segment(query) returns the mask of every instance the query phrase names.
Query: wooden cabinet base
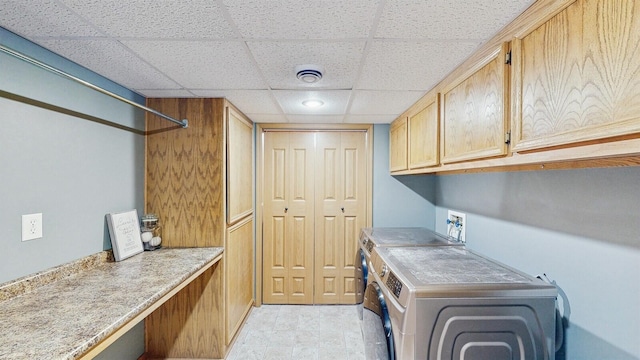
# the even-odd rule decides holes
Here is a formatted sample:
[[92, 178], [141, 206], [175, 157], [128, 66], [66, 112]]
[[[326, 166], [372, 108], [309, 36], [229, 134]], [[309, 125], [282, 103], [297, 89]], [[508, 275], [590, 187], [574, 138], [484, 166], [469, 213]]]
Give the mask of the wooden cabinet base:
[[218, 263], [205, 272], [148, 317], [145, 322], [145, 337], [146, 359], [163, 358], [222, 359], [226, 353], [226, 348], [223, 330], [224, 326], [223, 302], [221, 289], [222, 285], [222, 265]]

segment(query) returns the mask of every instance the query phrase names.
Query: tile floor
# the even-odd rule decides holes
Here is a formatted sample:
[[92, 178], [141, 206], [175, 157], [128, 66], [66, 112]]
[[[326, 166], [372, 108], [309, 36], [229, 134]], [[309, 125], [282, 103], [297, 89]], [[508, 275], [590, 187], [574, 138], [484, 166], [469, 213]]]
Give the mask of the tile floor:
[[358, 317], [355, 305], [264, 305], [258, 308], [253, 308], [226, 360], [272, 359], [277, 360], [364, 360], [364, 345], [361, 330], [361, 322]]

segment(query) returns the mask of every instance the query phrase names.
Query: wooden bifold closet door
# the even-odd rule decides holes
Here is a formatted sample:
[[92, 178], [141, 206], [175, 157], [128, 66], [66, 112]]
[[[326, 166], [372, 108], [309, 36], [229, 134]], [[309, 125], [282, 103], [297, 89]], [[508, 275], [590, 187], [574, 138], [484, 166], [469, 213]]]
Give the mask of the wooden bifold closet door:
[[366, 133], [358, 131], [328, 131], [324, 132], [266, 132], [264, 140], [264, 173], [263, 258], [263, 289], [264, 303], [293, 304], [347, 304], [355, 302], [354, 264], [359, 229], [366, 226], [366, 194], [367, 188]]

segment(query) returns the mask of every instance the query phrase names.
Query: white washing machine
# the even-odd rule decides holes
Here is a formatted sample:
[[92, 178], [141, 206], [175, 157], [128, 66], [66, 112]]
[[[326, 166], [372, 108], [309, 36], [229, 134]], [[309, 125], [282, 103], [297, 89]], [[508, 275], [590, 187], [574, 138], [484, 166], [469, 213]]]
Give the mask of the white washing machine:
[[373, 249], [370, 265], [370, 282], [365, 293], [363, 323], [365, 342], [366, 359], [493, 360], [553, 360], [555, 356], [555, 300], [558, 292], [554, 286], [461, 247], [378, 247]]

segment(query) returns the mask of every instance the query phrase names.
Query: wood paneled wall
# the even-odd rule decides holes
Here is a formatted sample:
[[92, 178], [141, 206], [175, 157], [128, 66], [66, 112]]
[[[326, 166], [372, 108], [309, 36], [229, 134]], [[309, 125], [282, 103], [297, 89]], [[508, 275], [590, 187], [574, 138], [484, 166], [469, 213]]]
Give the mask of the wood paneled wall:
[[[151, 359], [160, 358], [187, 358], [214, 359], [223, 358], [226, 351], [224, 340], [224, 318], [222, 306], [223, 302], [221, 289], [223, 285], [221, 263], [218, 262], [146, 318], [145, 325], [146, 334], [145, 338], [147, 358]], [[210, 329], [204, 333], [202, 329]]]
[[224, 237], [224, 192], [220, 190], [223, 186], [224, 163], [224, 99], [148, 99], [147, 106], [178, 119], [188, 119], [188, 126], [185, 130], [153, 115], [147, 115], [146, 166], [146, 179], [145, 212], [155, 213], [159, 216], [162, 227], [162, 245], [168, 247], [222, 246]]

